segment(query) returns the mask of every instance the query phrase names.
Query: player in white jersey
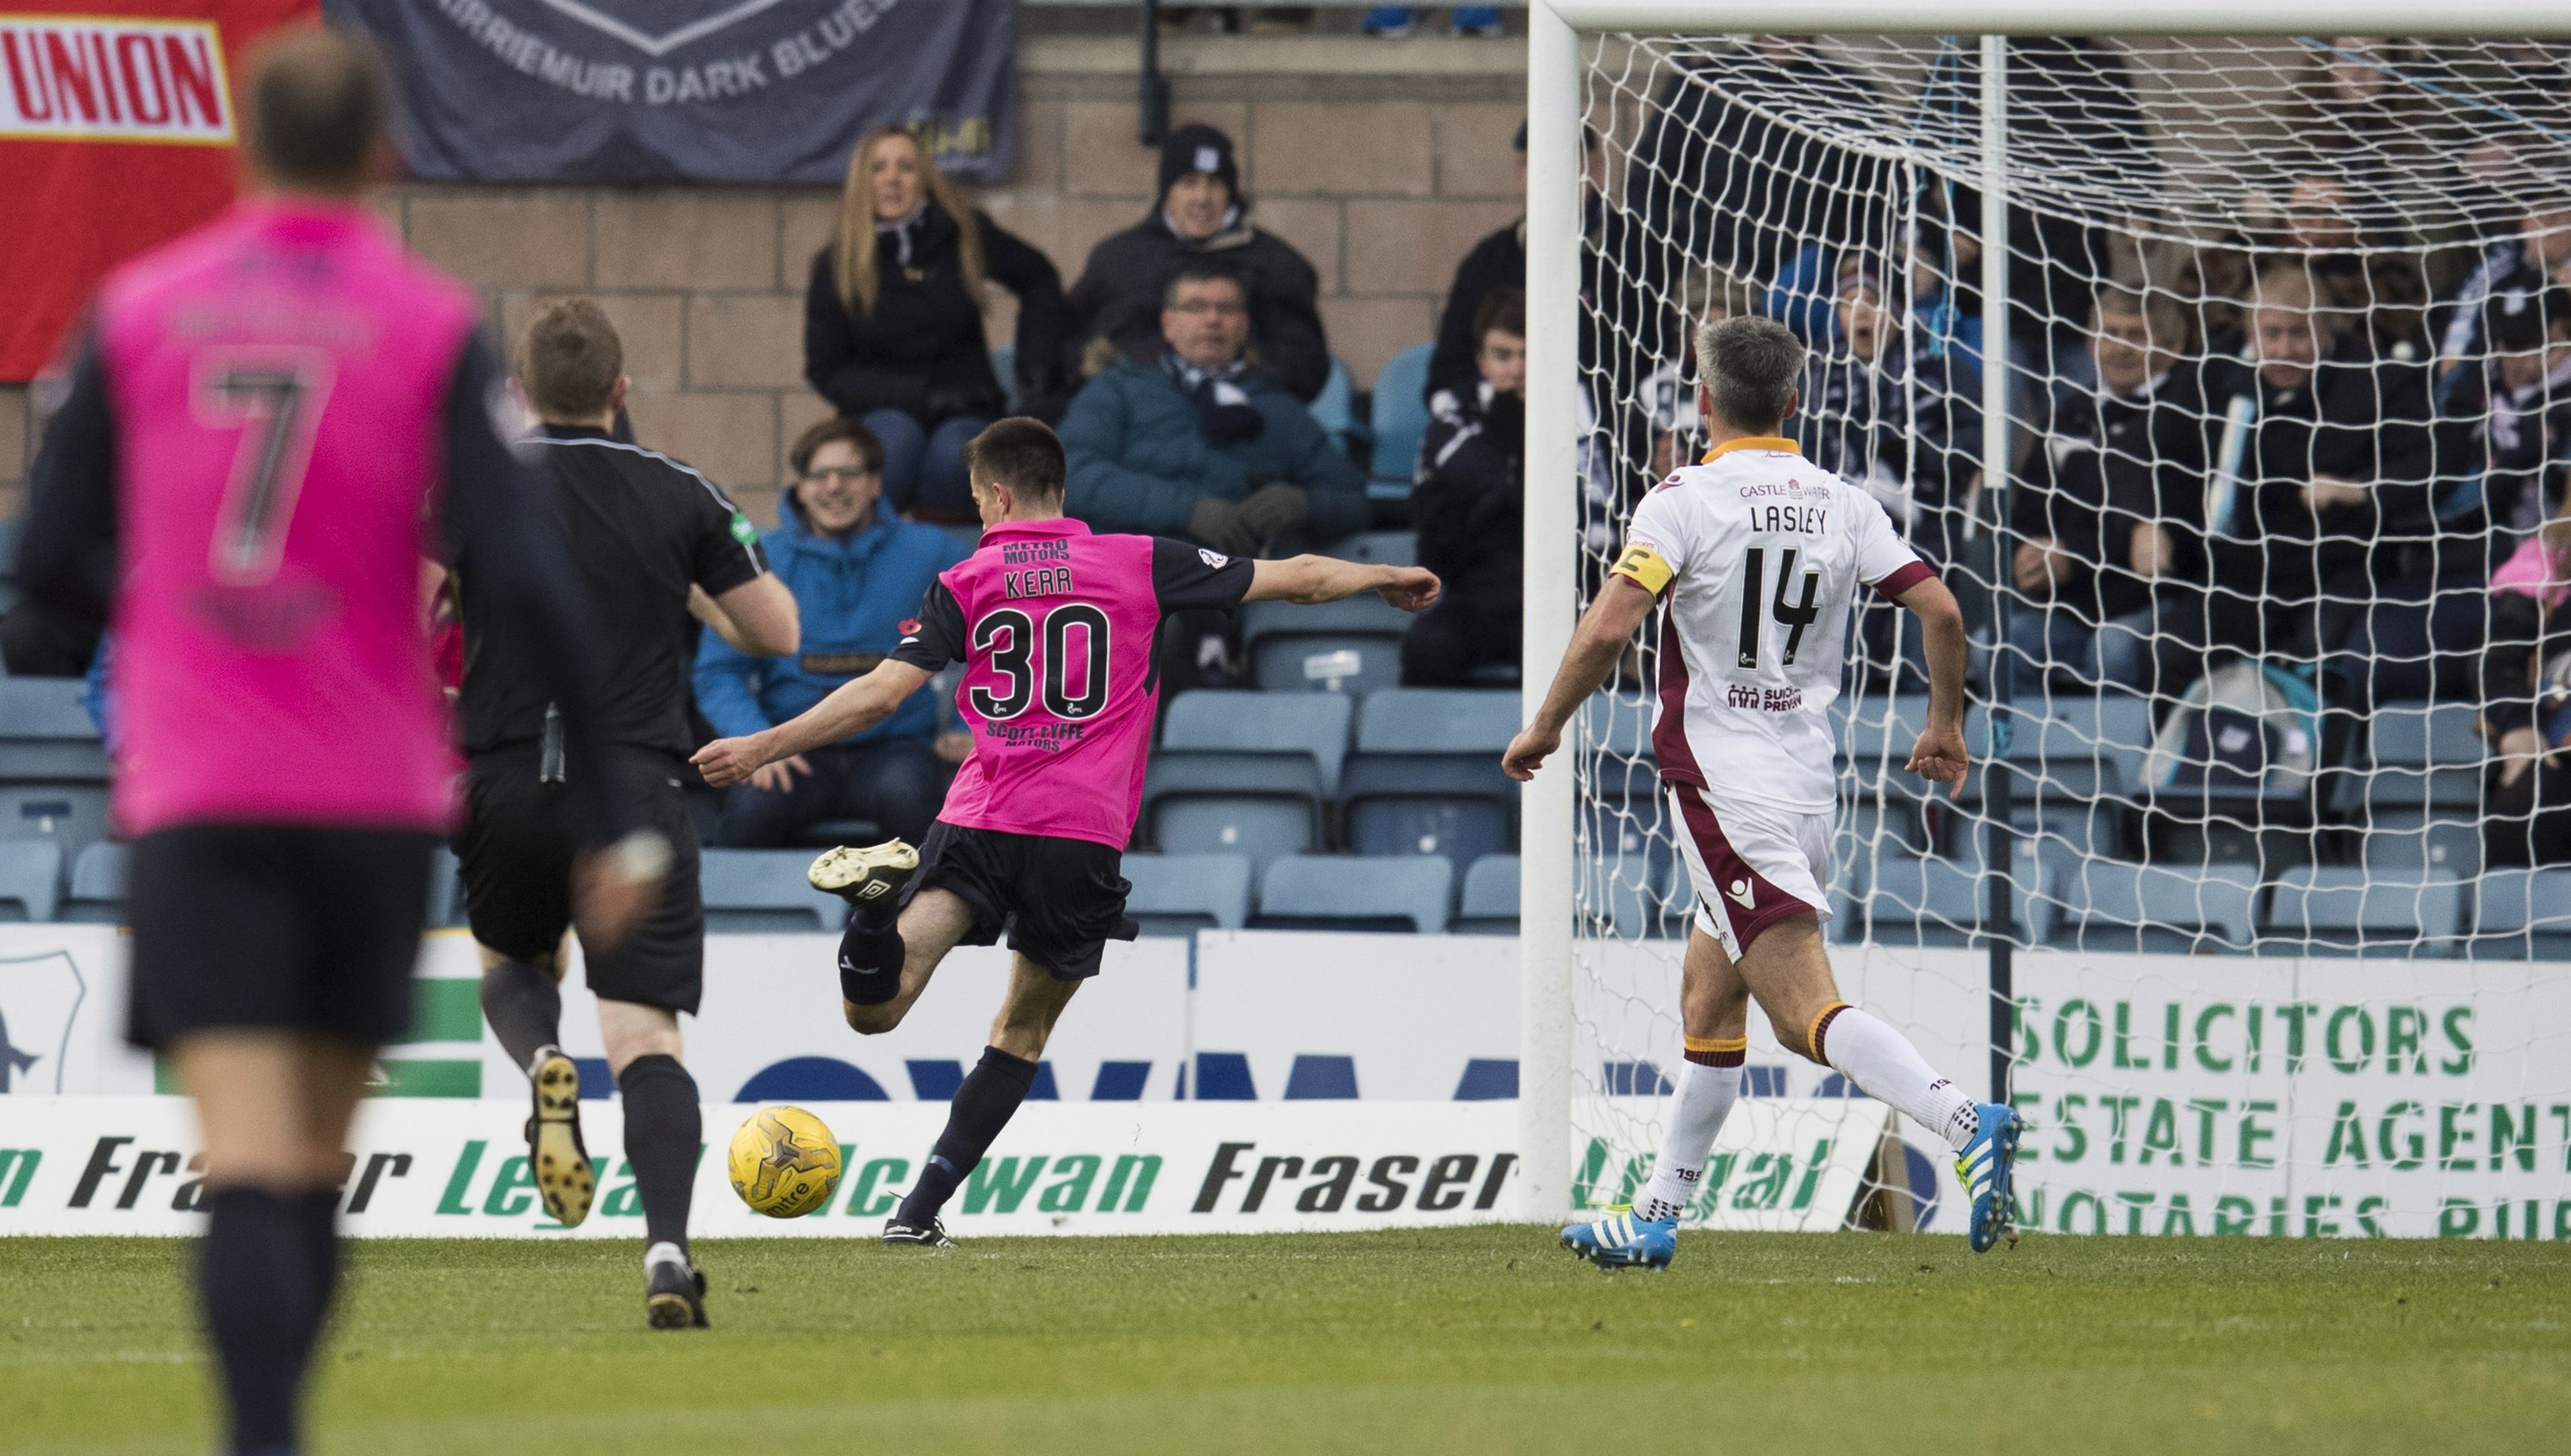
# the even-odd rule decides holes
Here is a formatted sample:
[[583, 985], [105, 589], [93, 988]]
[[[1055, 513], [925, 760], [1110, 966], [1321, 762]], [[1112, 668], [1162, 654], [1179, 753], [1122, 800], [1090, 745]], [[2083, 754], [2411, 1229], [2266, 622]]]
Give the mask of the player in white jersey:
[[1713, 446], [1701, 464], [1674, 472], [1635, 510], [1625, 548], [1581, 622], [1536, 719], [1510, 744], [1503, 766], [1523, 781], [1559, 746], [1563, 727], [1600, 686], [1657, 601], [1663, 613], [1655, 750], [1698, 901], [1681, 994], [1686, 1063], [1653, 1177], [1629, 1211], [1563, 1229], [1563, 1242], [1603, 1266], [1665, 1266], [1676, 1250], [1675, 1231], [1742, 1082], [1748, 1002], [1756, 996], [1783, 1046], [1830, 1068], [1950, 1142], [1971, 1208], [1970, 1246], [1986, 1251], [2004, 1229], [2019, 1120], [2006, 1106], [1980, 1103], [1935, 1073], [1896, 1030], [1838, 998], [1820, 934], [1835, 795], [1828, 708], [1837, 696], [1850, 607], [1860, 589], [1881, 592], [1921, 618], [1931, 687], [1928, 719], [1905, 767], [1937, 783], [1960, 783], [1968, 766], [1961, 727], [1966, 635], [1956, 600], [1902, 541], [1882, 507], [1862, 489], [1804, 461], [1781, 429], [1795, 409], [1804, 350], [1788, 328], [1768, 318], [1736, 317], [1708, 325], [1699, 336], [1699, 407]]

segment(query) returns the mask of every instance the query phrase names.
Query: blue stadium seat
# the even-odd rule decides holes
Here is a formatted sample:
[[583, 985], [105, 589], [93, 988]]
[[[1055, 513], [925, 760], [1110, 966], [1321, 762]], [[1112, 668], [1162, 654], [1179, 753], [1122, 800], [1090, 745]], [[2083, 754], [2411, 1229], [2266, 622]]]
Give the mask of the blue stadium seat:
[[812, 889], [804, 875], [812, 856], [802, 850], [703, 849], [700, 876], [708, 931], [735, 933], [838, 932], [844, 925], [846, 904], [836, 896]]
[[91, 923], [122, 923], [126, 907], [128, 854], [126, 845], [103, 841], [85, 846], [73, 862], [69, 890], [58, 906], [57, 919], [68, 922]]
[[1369, 695], [1357, 714], [1356, 750], [1343, 771], [1340, 790], [1346, 844], [1361, 854], [1443, 854], [1458, 866], [1512, 848], [1519, 787], [1499, 768], [1499, 756], [1516, 730], [1521, 697], [1514, 692], [1464, 689], [1391, 689]]
[[1243, 638], [1254, 684], [1264, 691], [1320, 691], [1361, 694], [1398, 685], [1400, 674], [1399, 649], [1411, 617], [1369, 593], [1335, 603], [1311, 606], [1278, 602], [1251, 603], [1241, 614]]
[[1183, 694], [1169, 705], [1162, 731], [1161, 749], [1269, 752], [1305, 751], [1315, 760], [1324, 794], [1333, 793], [1350, 739], [1354, 708], [1350, 698], [1334, 694], [1272, 695], [1238, 691], [1198, 691]]
[[1340, 449], [1354, 458], [1353, 446], [1367, 437], [1367, 430], [1354, 416], [1352, 379], [1343, 362], [1333, 355], [1322, 389], [1307, 405], [1307, 412]]
[[1516, 934], [1519, 922], [1520, 886], [1520, 861], [1517, 855], [1493, 854], [1474, 860], [1465, 874], [1458, 912], [1449, 929], [1458, 934]]
[[45, 839], [57, 844], [68, 860], [107, 837], [108, 788], [104, 783], [0, 783], [0, 839]]
[[2501, 959], [2571, 960], [2571, 868], [2558, 867], [2542, 869], [2509, 868], [2486, 871], [2476, 883], [2476, 910], [2473, 930], [2465, 951], [2474, 958]]
[[[2056, 698], [2044, 713], [2012, 713], [2007, 761], [2017, 774], [2012, 793], [2019, 803], [2133, 797], [2138, 791], [2152, 732], [2150, 706], [2140, 699], [2120, 695], [2096, 699]], [[1985, 721], [1977, 709], [1966, 739], [1977, 754], [1984, 752]]]
[[63, 857], [60, 845], [46, 840], [0, 840], [0, 920], [48, 922], [56, 918], [63, 873]]
[[1121, 870], [1132, 886], [1127, 898], [1127, 911], [1149, 935], [1188, 935], [1201, 928], [1241, 929], [1249, 917], [1253, 871], [1250, 857], [1240, 854], [1181, 854], [1127, 853]]
[[2343, 809], [2361, 806], [2368, 812], [2398, 808], [2424, 810], [2439, 806], [2478, 810], [2487, 746], [2474, 730], [2475, 709], [2459, 704], [2381, 704], [2366, 719], [2367, 745], [2356, 756], [2360, 772], [2339, 775], [2339, 802]]
[[32, 678], [0, 677], [0, 781], [58, 781], [105, 782], [108, 768], [100, 733], [85, 705], [86, 681], [78, 678]]
[[1014, 367], [1016, 351], [1015, 342], [993, 346], [989, 351], [992, 368], [1001, 388], [1009, 410], [1014, 413], [1020, 410], [1019, 386]]
[[1271, 864], [1262, 881], [1259, 907], [1250, 924], [1260, 928], [1443, 932], [1447, 926], [1454, 871], [1442, 855], [1361, 856], [1294, 855]]
[[2462, 893], [2460, 884], [2451, 878], [2395, 876], [2354, 866], [2300, 865], [2288, 869], [2273, 891], [2260, 947], [2261, 953], [2405, 958], [2448, 956], [2461, 927]]
[[2254, 938], [2260, 877], [2257, 865], [2217, 863], [2199, 866], [2172, 867], [2097, 858], [2081, 858], [2054, 864], [2043, 890], [2052, 907], [2046, 943], [2068, 949], [2185, 953], [2247, 952]]
[[1363, 531], [1322, 547], [1320, 553], [1345, 560], [1378, 565], [1417, 566], [1417, 532], [1405, 530]]
[[1256, 872], [1280, 856], [1319, 848], [1322, 832], [1324, 795], [1319, 770], [1307, 752], [1239, 752], [1179, 751], [1160, 753], [1148, 770], [1141, 823], [1153, 847], [1171, 853], [1235, 853], [1249, 856]]
[[1408, 347], [1390, 359], [1376, 375], [1371, 398], [1371, 424], [1372, 450], [1368, 493], [1371, 498], [1406, 501], [1410, 493], [1419, 447], [1430, 419], [1423, 396], [1434, 341]]
[[2360, 836], [2360, 862], [2370, 870], [2398, 872], [2413, 878], [2423, 871], [2467, 881], [2480, 873], [2483, 845], [2481, 823], [2458, 805], [2435, 809], [2383, 806], [2368, 808], [2365, 822], [2356, 830]]
[[[1878, 851], [1839, 887], [1826, 887], [1837, 923], [1830, 927], [1834, 939], [1894, 946], [1963, 946], [1987, 944], [1989, 888], [1978, 854], [1966, 860]], [[2012, 875], [2016, 941], [2038, 940], [2050, 927], [2051, 902], [2033, 891], [2040, 882], [2039, 862], [2033, 846], [2022, 840], [2015, 845]]]

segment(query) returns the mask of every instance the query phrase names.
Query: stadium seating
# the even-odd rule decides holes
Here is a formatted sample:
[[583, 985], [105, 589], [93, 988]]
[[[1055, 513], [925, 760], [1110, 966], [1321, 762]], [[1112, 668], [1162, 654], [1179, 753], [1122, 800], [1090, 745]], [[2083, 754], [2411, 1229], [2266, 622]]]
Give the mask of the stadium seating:
[[1321, 390], [1307, 405], [1307, 411], [1343, 452], [1354, 458], [1357, 446], [1367, 438], [1367, 429], [1354, 415], [1352, 379], [1343, 362], [1334, 355]]
[[[1844, 942], [1864, 941], [1887, 946], [1980, 946], [1988, 940], [1990, 888], [1978, 854], [1966, 860], [1892, 852], [1859, 855], [1854, 872], [1829, 889], [1833, 911], [1832, 938]], [[2009, 881], [2020, 889], [2013, 897], [2016, 939], [2042, 939], [2050, 928], [2052, 902], [2045, 897], [2023, 891], [2039, 882], [2035, 848], [2021, 839], [2015, 847]]]
[[2175, 868], [2091, 858], [2053, 864], [2044, 884], [2043, 898], [2050, 903], [2050, 931], [2041, 939], [2055, 947], [2078, 950], [2195, 953], [2249, 950], [2253, 939], [2261, 880], [2256, 864], [2216, 864]]
[[2261, 953], [2329, 956], [2435, 957], [2450, 954], [2461, 927], [2462, 891], [2456, 880], [2430, 877], [2394, 878], [2356, 866], [2298, 865], [2288, 869], [2273, 890], [2258, 949]]
[[44, 838], [60, 845], [67, 861], [76, 859], [82, 849], [107, 837], [107, 764], [100, 735], [84, 705], [85, 683], [78, 679], [0, 677], [0, 838]]
[[1422, 398], [1434, 342], [1421, 342], [1396, 354], [1376, 375], [1371, 400], [1371, 429], [1372, 448], [1368, 494], [1373, 499], [1406, 502], [1410, 495], [1418, 451], [1430, 418]]
[[1503, 852], [1513, 846], [1518, 787], [1499, 767], [1499, 757], [1517, 728], [1521, 698], [1514, 692], [1461, 689], [1392, 689], [1369, 695], [1356, 714], [1356, 750], [1343, 769], [1341, 787], [1344, 839], [1360, 854], [1441, 854], [1457, 865], [1467, 865], [1486, 854]]
[[84, 847], [72, 864], [69, 891], [59, 903], [56, 918], [66, 922], [93, 923], [122, 923], [126, 906], [128, 851], [124, 844], [102, 841]]
[[1511, 935], [1517, 933], [1519, 920], [1520, 861], [1515, 854], [1492, 854], [1476, 859], [1465, 873], [1457, 915], [1448, 927], [1451, 933]]
[[1126, 909], [1148, 935], [1188, 935], [1201, 928], [1239, 929], [1248, 923], [1254, 862], [1243, 854], [1179, 854], [1127, 853], [1121, 869], [1131, 885]]
[[1361, 531], [1322, 548], [1324, 554], [1350, 561], [1378, 565], [1414, 566], [1418, 564], [1418, 539], [1415, 531], [1401, 530]]
[[2473, 958], [2571, 960], [2571, 867], [2541, 869], [2510, 868], [2484, 872], [2474, 885], [2476, 902], [2473, 931], [2465, 952]]
[[1253, 928], [1444, 932], [1455, 874], [1443, 855], [1356, 856], [1295, 855], [1277, 860], [1263, 875], [1258, 912], [1249, 921]]
[[1369, 592], [1340, 602], [1314, 606], [1278, 602], [1252, 603], [1241, 612], [1242, 636], [1254, 684], [1263, 691], [1319, 691], [1359, 694], [1396, 686], [1400, 676], [1399, 647], [1410, 617]]
[[1325, 791], [1317, 768], [1307, 752], [1180, 752], [1161, 753], [1148, 768], [1141, 820], [1144, 835], [1155, 848], [1172, 853], [1244, 854], [1260, 870], [1281, 856], [1317, 849], [1323, 841]]
[[710, 848], [702, 851], [701, 883], [708, 931], [742, 933], [838, 932], [844, 925], [846, 905], [840, 898], [811, 888], [804, 876], [811, 855], [799, 850], [759, 850]]
[[1325, 793], [1335, 793], [1350, 737], [1355, 707], [1346, 696], [1318, 694], [1266, 695], [1233, 691], [1203, 691], [1184, 694], [1170, 704], [1162, 729], [1162, 751], [1305, 752], [1314, 760]]
[[60, 845], [47, 840], [0, 840], [0, 920], [49, 921], [56, 918], [63, 872], [63, 857]]

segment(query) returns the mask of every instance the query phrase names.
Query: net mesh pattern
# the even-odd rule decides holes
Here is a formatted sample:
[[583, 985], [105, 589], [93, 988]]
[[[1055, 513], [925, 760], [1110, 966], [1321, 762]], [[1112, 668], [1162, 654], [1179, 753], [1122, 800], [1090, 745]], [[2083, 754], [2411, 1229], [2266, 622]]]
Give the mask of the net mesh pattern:
[[[1873, 493], [1963, 604], [1971, 632], [1967, 739], [1980, 763], [1960, 791], [1937, 791], [1902, 769], [1927, 704], [1916, 628], [1886, 605], [1859, 612], [1833, 723], [1840, 746], [1828, 932], [1844, 992], [1897, 1024], [1957, 1082], [1987, 1081], [1988, 945], [2006, 941], [2022, 968], [2013, 1022], [2028, 1104], [2059, 1123], [2080, 1052], [2234, 1064], [2208, 1037], [2239, 1032], [2254, 1000], [2357, 1006], [2384, 1037], [2368, 1068], [2391, 1065], [2382, 976], [2407, 966], [2443, 1001], [2543, 994], [2536, 958], [2571, 958], [2571, 886], [2541, 868], [2571, 860], [2571, 764], [2525, 756], [2571, 738], [2564, 474], [2571, 441], [2571, 50], [2560, 44], [2304, 38], [2010, 41], [2005, 129], [2009, 326], [1984, 336], [1981, 52], [1977, 38], [1588, 36], [1583, 40], [1588, 169], [1581, 289], [1582, 595], [1596, 589], [1642, 494], [1702, 451], [1692, 336], [1707, 318], [1753, 311], [1787, 321], [1813, 351], [1793, 433], [1807, 456]], [[1582, 720], [1575, 916], [1576, 1122], [1594, 1141], [1579, 1193], [1600, 1204], [1633, 1187], [1678, 1059], [1678, 974], [1694, 900], [1650, 747], [1658, 624]], [[1760, 1038], [1750, 1090], [1840, 1095], [1842, 1083]], [[2207, 955], [2239, 955], [2244, 999], [2198, 1036]], [[1984, 376], [2006, 370], [2006, 484], [1985, 479]], [[2560, 1035], [2490, 1027], [2475, 1056], [2561, 1059]], [[2287, 1171], [2343, 1153], [2317, 1131], [2284, 1137]], [[2206, 1165], [2257, 1087], [2202, 1129]], [[2234, 1175], [2265, 1221], [2268, 1173]], [[1915, 1213], [1933, 1186], [1914, 1151]], [[2111, 1007], [2095, 990], [2102, 975], [2131, 989]]]

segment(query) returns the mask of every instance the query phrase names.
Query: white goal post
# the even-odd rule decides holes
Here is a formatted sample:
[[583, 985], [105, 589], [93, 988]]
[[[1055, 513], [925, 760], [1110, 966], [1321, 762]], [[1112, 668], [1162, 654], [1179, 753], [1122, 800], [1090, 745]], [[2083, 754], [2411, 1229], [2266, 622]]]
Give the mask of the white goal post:
[[[1980, 239], [2006, 238], [2011, 185], [2006, 96], [2009, 37], [2060, 36], [2068, 23], [2090, 37], [2279, 37], [2356, 34], [2432, 38], [2571, 36], [2571, 9], [2524, 0], [2130, 0], [2077, 11], [2043, 0], [1530, 0], [1527, 156], [1527, 367], [1523, 642], [1523, 709], [1532, 716], [1567, 645], [1587, 589], [1579, 531], [1589, 421], [1583, 419], [1583, 125], [1593, 106], [1586, 75], [1598, 46], [1616, 36], [1687, 42], [1770, 33], [1828, 36], [1946, 37], [1978, 55], [1979, 173]], [[1522, 1153], [1519, 1217], [1555, 1221], [1573, 1213], [1581, 1174], [1575, 1118], [1575, 936], [1580, 933], [1582, 788], [1568, 736], [1564, 755], [1521, 791], [1520, 1042], [1518, 1097]], [[2011, 463], [2010, 368], [1983, 369], [1978, 468], [2004, 523]], [[2011, 317], [2011, 248], [1983, 247], [1978, 272], [1981, 338], [2006, 341]], [[2011, 1023], [2005, 945], [1992, 952], [1992, 1063], [2001, 1066]], [[1960, 1080], [1982, 1078], [1983, 1067], [1946, 1068]], [[2003, 706], [2010, 672], [1991, 672]], [[1670, 1003], [1676, 1004], [1675, 956], [1670, 959]], [[2007, 833], [2005, 788], [1997, 817]]]

